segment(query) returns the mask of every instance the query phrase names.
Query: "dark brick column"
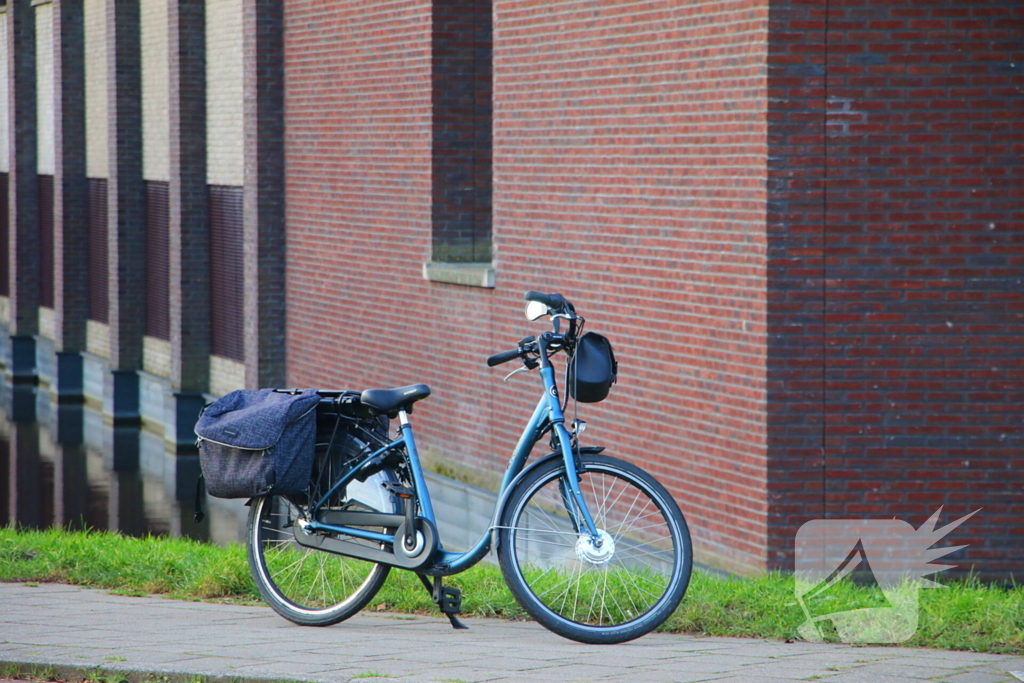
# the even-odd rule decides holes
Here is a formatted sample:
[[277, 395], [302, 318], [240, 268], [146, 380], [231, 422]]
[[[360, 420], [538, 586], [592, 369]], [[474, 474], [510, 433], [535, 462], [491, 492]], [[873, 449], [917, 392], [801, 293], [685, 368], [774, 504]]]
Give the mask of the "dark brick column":
[[169, 4], [168, 36], [170, 71], [169, 104], [170, 139], [169, 226], [170, 323], [172, 395], [168, 401], [166, 438], [180, 446], [194, 443], [193, 426], [209, 382], [210, 328], [209, 299], [209, 246], [207, 204], [205, 61], [205, 4], [203, 0], [173, 0]]
[[9, 487], [6, 492], [8, 519], [30, 527], [40, 528], [51, 525], [52, 520], [44, 520], [41, 467], [39, 429], [35, 390], [29, 386], [14, 386], [11, 391], [6, 417], [10, 424], [6, 438], [9, 444], [8, 483]]
[[38, 305], [40, 293], [40, 244], [38, 222], [37, 140], [36, 119], [36, 75], [34, 9], [30, 0], [10, 0], [7, 7], [8, 101], [10, 160], [8, 182], [9, 232], [9, 288], [11, 319], [12, 366], [10, 372], [16, 381], [33, 379], [37, 376], [34, 337], [38, 332]]
[[84, 439], [84, 407], [80, 405], [58, 405], [51, 416], [51, 428], [55, 437], [54, 454], [54, 524], [75, 529], [85, 528], [89, 513], [89, 489], [82, 484], [88, 477], [87, 450]]
[[284, 203], [283, 108], [284, 85], [282, 28], [283, 12], [281, 0], [243, 0], [244, 90], [244, 199], [245, 349], [246, 385], [251, 388], [280, 385], [285, 381]]
[[83, 0], [53, 0], [55, 112], [54, 229], [54, 298], [57, 359], [56, 392], [60, 400], [79, 398], [83, 395], [82, 358], [80, 353], [86, 347], [86, 323], [88, 316], [88, 191], [86, 168], [84, 89], [85, 85]]
[[826, 0], [773, 2], [769, 11], [767, 213], [767, 367], [768, 513], [767, 567], [792, 571], [796, 532], [808, 520], [825, 517], [825, 378], [825, 185], [827, 177], [824, 154], [825, 134], [826, 11]]
[[943, 544], [968, 546], [948, 559], [961, 575], [1003, 579], [1019, 572], [1024, 552], [1024, 421], [1024, 355], [1020, 339], [1024, 328], [1024, 217], [1022, 210], [1024, 108], [1020, 89], [1024, 82], [1024, 6], [1019, 2], [918, 3], [913, 0], [856, 0], [828, 4], [825, 164], [826, 304], [825, 388], [826, 512], [829, 518], [899, 518], [917, 527], [941, 508], [940, 526], [982, 508], [968, 526], [949, 535]]
[[141, 366], [145, 315], [145, 214], [142, 166], [142, 131], [140, 21], [138, 0], [107, 0], [108, 140], [109, 152], [108, 207], [109, 326], [111, 375], [108, 379], [105, 408], [117, 421], [138, 419], [138, 370]]

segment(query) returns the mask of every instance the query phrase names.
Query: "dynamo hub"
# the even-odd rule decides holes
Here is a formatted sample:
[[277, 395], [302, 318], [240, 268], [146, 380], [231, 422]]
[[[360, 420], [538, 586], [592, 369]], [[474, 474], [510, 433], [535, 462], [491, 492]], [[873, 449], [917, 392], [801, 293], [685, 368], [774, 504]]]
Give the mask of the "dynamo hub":
[[607, 564], [615, 554], [615, 542], [606, 530], [598, 529], [596, 539], [587, 534], [578, 537], [575, 547], [576, 556], [582, 562], [598, 565]]

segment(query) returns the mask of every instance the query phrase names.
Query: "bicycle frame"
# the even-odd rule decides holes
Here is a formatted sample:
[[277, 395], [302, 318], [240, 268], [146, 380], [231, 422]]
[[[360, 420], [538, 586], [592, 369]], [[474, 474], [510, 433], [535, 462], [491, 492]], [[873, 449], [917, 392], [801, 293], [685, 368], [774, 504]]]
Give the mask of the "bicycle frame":
[[[418, 573], [441, 576], [459, 574], [479, 562], [491, 548], [493, 535], [511, 490], [529, 471], [543, 460], [526, 467], [526, 462], [536, 442], [549, 428], [556, 434], [565, 468], [569, 492], [589, 534], [596, 537], [598, 532], [579, 488], [576, 463], [570, 435], [564, 424], [564, 417], [558, 394], [553, 367], [545, 353], [540, 370], [544, 391], [511, 456], [500, 487], [498, 499], [489, 528], [471, 549], [461, 553], [444, 550], [440, 538], [437, 543], [438, 551], [433, 562]], [[400, 426], [400, 438], [371, 453], [336, 482], [324, 496], [311, 507], [311, 520], [305, 529], [312, 532], [325, 531], [388, 544], [395, 544], [395, 535], [352, 527], [332, 525], [316, 521], [316, 513], [335, 492], [352, 481], [363, 467], [392, 450], [405, 447], [421, 516], [427, 520], [436, 528], [436, 521], [427, 485], [419, 458], [411, 424], [405, 410], [399, 412]]]

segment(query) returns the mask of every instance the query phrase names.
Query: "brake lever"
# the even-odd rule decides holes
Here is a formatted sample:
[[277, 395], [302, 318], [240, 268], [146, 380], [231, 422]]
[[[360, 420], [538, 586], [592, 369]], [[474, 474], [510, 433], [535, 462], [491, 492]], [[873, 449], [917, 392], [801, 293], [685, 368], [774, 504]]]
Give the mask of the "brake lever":
[[523, 372], [528, 372], [533, 368], [527, 367], [522, 367], [515, 370], [504, 377], [503, 382], [507, 382], [511, 378], [516, 375]]

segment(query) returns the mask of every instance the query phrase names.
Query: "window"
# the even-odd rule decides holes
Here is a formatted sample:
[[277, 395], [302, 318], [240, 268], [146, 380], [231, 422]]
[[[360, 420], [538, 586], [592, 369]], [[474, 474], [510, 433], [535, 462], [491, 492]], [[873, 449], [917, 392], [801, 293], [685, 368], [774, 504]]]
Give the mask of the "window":
[[106, 324], [108, 320], [109, 305], [108, 300], [107, 186], [107, 179], [89, 178], [88, 183], [89, 194], [88, 205], [89, 218], [88, 223], [88, 243], [89, 319]]
[[432, 264], [482, 264], [491, 262], [492, 136], [492, 22], [491, 0], [438, 0], [434, 2], [433, 61], [433, 121]]
[[243, 206], [243, 188], [211, 185], [209, 187], [210, 279], [211, 354], [244, 362], [243, 324], [244, 320]]
[[146, 316], [145, 335], [168, 341], [170, 337], [169, 288], [169, 186], [167, 182], [155, 181], [146, 181]]

